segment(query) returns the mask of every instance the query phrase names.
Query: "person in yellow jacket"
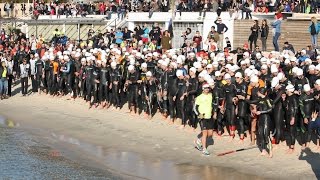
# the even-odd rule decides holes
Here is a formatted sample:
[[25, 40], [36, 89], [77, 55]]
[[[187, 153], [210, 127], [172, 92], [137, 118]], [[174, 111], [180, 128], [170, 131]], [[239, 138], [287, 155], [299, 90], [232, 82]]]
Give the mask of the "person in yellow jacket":
[[212, 93], [210, 93], [210, 88], [209, 84], [205, 83], [202, 87], [203, 91], [201, 95], [197, 96], [195, 102], [195, 113], [198, 117], [200, 126], [201, 128], [202, 134], [201, 141], [199, 138], [195, 141], [196, 147], [200, 152], [201, 150], [204, 155], [210, 155], [210, 154], [207, 149], [207, 139], [208, 137], [212, 137], [214, 124], [212, 117]]
[[53, 32], [53, 36], [55, 37], [59, 37], [61, 33], [58, 29], [55, 29]]

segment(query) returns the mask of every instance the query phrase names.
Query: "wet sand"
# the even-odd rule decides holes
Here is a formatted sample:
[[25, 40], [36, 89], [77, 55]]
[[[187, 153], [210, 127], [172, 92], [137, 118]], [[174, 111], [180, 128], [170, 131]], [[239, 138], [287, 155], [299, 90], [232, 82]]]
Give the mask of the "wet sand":
[[[79, 160], [89, 158], [92, 165], [112, 170], [129, 178], [164, 179], [286, 179], [317, 179], [316, 173], [319, 179], [320, 167], [320, 153], [309, 153], [301, 156], [300, 146], [296, 145], [296, 152], [291, 155], [285, 155], [286, 146], [282, 146], [274, 154], [274, 158], [261, 157], [258, 148], [219, 157], [215, 154], [231, 150], [247, 147], [249, 143], [247, 139], [243, 145], [238, 144], [238, 137], [232, 143], [227, 143], [229, 137], [224, 137], [220, 140], [215, 138], [214, 145], [209, 146], [208, 150], [212, 153], [209, 157], [202, 156], [200, 152], [194, 148], [193, 141], [197, 134], [179, 130], [175, 126], [169, 125], [157, 115], [151, 121], [143, 119], [142, 116], [130, 116], [125, 109], [120, 111], [91, 109], [81, 100], [54, 99], [44, 95], [35, 95], [31, 97], [23, 97], [15, 96], [8, 100], [1, 100], [0, 113], [19, 123], [20, 127], [40, 135], [50, 144], [61, 148], [65, 154], [71, 158], [77, 152], [84, 158], [74, 157]], [[88, 146], [80, 147], [87, 142]], [[34, 129], [41, 129], [41, 133]], [[312, 145], [312, 150], [316, 146]]]

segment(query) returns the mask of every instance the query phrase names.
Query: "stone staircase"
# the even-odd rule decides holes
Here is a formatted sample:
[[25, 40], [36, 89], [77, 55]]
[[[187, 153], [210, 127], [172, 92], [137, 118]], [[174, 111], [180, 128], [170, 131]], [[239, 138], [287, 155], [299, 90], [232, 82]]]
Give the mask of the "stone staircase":
[[[282, 48], [285, 41], [287, 41], [293, 45], [295, 49], [296, 50], [300, 50], [311, 44], [310, 35], [308, 32], [308, 27], [311, 21], [307, 20], [293, 20], [287, 19], [289, 20], [283, 20], [282, 25], [282, 31], [281, 36], [279, 39], [279, 44], [280, 48]], [[251, 25], [252, 27], [253, 21], [251, 20], [235, 20], [234, 23], [234, 47], [242, 47], [245, 42], [248, 42], [248, 38], [251, 32], [250, 29]], [[267, 41], [267, 50], [270, 51], [275, 49], [273, 49], [272, 38], [272, 29], [270, 25], [269, 37]], [[261, 42], [262, 41], [258, 40], [258, 44], [261, 48]]]

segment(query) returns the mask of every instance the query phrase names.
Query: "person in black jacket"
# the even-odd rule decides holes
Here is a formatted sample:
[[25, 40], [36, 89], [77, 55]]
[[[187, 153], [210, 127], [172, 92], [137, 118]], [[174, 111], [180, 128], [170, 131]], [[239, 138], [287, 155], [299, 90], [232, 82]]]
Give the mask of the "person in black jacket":
[[260, 28], [261, 37], [262, 47], [262, 51], [267, 51], [267, 40], [269, 32], [269, 27], [266, 19], [264, 19], [263, 21], [262, 19], [262, 24]]
[[286, 41], [285, 43], [284, 41], [284, 45], [283, 50], [288, 50], [294, 53], [295, 53], [295, 51], [293, 45]]
[[136, 41], [140, 41], [142, 38], [142, 36], [144, 33], [143, 29], [138, 25], [139, 26], [135, 27], [134, 32], [135, 30], [135, 38], [138, 40]]
[[179, 2], [177, 9], [176, 10], [177, 13], [178, 11], [181, 19], [182, 13], [182, 12], [186, 12], [187, 10], [187, 4], [183, 1], [185, 0], [180, 0], [180, 4]]
[[199, 8], [200, 8], [199, 16], [199, 20], [201, 17], [203, 12], [203, 18], [205, 18], [206, 14], [206, 12], [210, 11], [212, 8], [212, 4], [207, 0], [203, 3], [201, 3]]
[[254, 23], [252, 27], [251, 25], [250, 31], [251, 29], [251, 33], [248, 40], [250, 43], [250, 50], [252, 51], [254, 50], [252, 46], [254, 43], [254, 49], [257, 45], [258, 34], [260, 29], [258, 22], [258, 20], [254, 20]]

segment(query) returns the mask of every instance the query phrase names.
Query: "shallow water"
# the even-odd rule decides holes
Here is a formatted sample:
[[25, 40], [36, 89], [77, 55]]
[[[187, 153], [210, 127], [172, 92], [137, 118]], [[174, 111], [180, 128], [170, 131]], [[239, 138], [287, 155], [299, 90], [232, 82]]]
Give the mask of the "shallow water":
[[92, 168], [67, 159], [51, 148], [36, 140], [36, 138], [31, 135], [26, 133], [23, 130], [4, 127], [0, 127], [0, 178], [3, 179], [123, 179], [114, 175], [110, 172]]
[[221, 179], [236, 180], [263, 179], [258, 177], [239, 173], [231, 169], [207, 166], [197, 166], [187, 163], [177, 163], [170, 161], [166, 161], [156, 158], [147, 158], [141, 154], [113, 149], [95, 145], [61, 133], [51, 132], [39, 129], [33, 129], [27, 128], [27, 134], [23, 127], [13, 128], [7, 128], [20, 125], [13, 122], [9, 123], [0, 117], [0, 122], [4, 127], [0, 127], [0, 177], [10, 179], [113, 179], [151, 179], [155, 180], [172, 179], [194, 180], [205, 179]]

